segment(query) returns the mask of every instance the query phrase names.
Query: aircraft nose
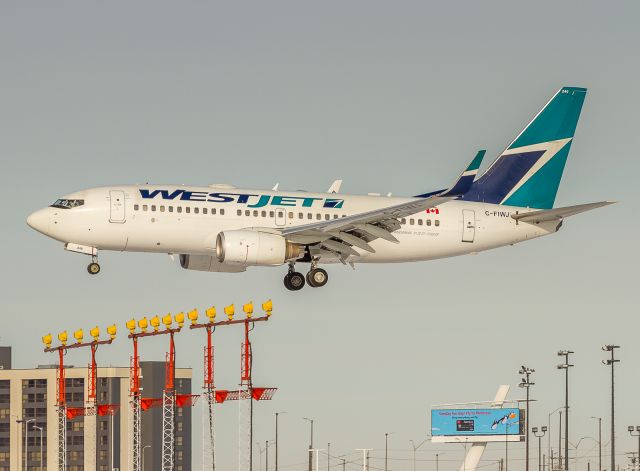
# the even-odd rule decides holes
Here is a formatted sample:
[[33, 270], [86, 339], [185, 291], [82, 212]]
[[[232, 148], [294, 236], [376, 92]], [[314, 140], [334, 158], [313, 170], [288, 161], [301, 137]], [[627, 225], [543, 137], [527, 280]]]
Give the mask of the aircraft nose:
[[49, 227], [50, 213], [49, 208], [45, 208], [37, 211], [28, 216], [27, 221], [28, 226], [35, 230], [44, 234], [47, 234]]

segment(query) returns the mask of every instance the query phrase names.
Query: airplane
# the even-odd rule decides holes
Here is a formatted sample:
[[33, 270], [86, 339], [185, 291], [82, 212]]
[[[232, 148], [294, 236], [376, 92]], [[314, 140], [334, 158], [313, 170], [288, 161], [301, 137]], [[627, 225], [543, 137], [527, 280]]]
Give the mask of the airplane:
[[[393, 263], [423, 261], [475, 253], [530, 240], [557, 232], [567, 217], [613, 203], [606, 201], [555, 208], [554, 203], [586, 93], [586, 88], [562, 86], [480, 177], [476, 179], [485, 151], [480, 151], [450, 188], [408, 197], [340, 194], [342, 180], [336, 180], [327, 193], [280, 190], [277, 184], [272, 190], [240, 189], [230, 185], [190, 186], [168, 185], [119, 185], [88, 189], [63, 196], [50, 205], [29, 215], [26, 223], [38, 232], [64, 243], [65, 250], [89, 255], [92, 259], [86, 270], [93, 275], [99, 273], [98, 250], [178, 254], [181, 267], [190, 270], [233, 273], [243, 272], [250, 266], [289, 266], [283, 283], [288, 290], [297, 291], [305, 286], [322, 287], [328, 282], [328, 272], [319, 265], [338, 263], [353, 266], [358, 263]], [[306, 276], [296, 270], [297, 263], [308, 263], [310, 267]]]

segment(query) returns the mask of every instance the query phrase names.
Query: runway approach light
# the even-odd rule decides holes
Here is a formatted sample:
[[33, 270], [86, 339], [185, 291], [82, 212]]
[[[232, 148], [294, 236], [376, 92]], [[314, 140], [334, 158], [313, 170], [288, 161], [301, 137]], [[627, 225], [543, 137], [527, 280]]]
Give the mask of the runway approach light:
[[46, 348], [50, 348], [53, 340], [52, 335], [49, 333], [42, 337], [42, 341]]
[[263, 303], [262, 304], [262, 308], [265, 312], [267, 316], [271, 316], [273, 308], [273, 306], [272, 299], [271, 301], [270, 299]]
[[188, 312], [188, 317], [192, 324], [196, 324], [199, 316], [198, 313], [197, 309], [195, 309], [193, 310]]
[[136, 328], [136, 323], [135, 319], [132, 319], [126, 322], [126, 328], [131, 332], [129, 333], [133, 334]]
[[146, 332], [146, 331], [148, 328], [149, 322], [145, 315], [145, 317], [144, 317], [138, 321], [138, 326], [142, 332]]
[[98, 341], [99, 339], [100, 334], [100, 330], [97, 326], [90, 330], [90, 335], [93, 337], [94, 341]]
[[150, 319], [151, 326], [153, 327], [154, 331], [158, 331], [160, 324], [160, 319], [158, 315], [157, 315]]
[[216, 311], [215, 307], [212, 306], [205, 311], [210, 323], [214, 323], [216, 315]]
[[73, 335], [77, 342], [78, 343], [82, 343], [84, 334], [82, 329], [78, 329], [80, 330], [75, 331]]
[[182, 328], [184, 325], [185, 320], [185, 316], [183, 312], [179, 312], [179, 313], [175, 315], [175, 320], [178, 325], [179, 328]]
[[254, 311], [254, 309], [253, 302], [251, 301], [248, 303], [243, 305], [243, 310], [248, 318], [251, 318]]
[[173, 321], [172, 318], [171, 314], [166, 314], [162, 319], [163, 324], [164, 324], [167, 329], [170, 329]]
[[232, 304], [230, 305], [225, 307], [224, 310], [224, 311], [227, 316], [229, 320], [233, 320], [233, 317], [235, 313], [235, 309], [234, 304]]
[[58, 334], [58, 339], [61, 343], [65, 347], [68, 340], [68, 336], [67, 331], [64, 331]]
[[115, 339], [117, 331], [117, 328], [115, 324], [112, 325], [107, 327], [107, 332], [110, 337], [112, 340]]

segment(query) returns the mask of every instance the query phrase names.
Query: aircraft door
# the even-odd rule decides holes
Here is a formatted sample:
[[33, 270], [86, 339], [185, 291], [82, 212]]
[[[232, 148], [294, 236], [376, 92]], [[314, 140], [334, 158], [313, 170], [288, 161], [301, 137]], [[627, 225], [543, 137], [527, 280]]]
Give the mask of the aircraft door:
[[276, 209], [275, 212], [275, 225], [279, 227], [282, 227], [286, 225], [286, 213], [285, 209]]
[[468, 242], [470, 243], [474, 242], [475, 232], [475, 211], [471, 210], [462, 210], [463, 219], [462, 238], [462, 242]]
[[110, 198], [110, 216], [109, 221], [112, 223], [124, 223], [126, 219], [125, 214], [125, 196], [124, 191], [118, 190], [114, 190], [109, 192]]

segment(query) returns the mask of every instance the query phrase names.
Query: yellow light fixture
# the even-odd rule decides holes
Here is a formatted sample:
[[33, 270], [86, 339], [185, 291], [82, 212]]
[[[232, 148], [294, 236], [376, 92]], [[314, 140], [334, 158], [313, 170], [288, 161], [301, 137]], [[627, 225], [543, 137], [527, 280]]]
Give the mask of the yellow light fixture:
[[196, 324], [198, 320], [199, 315], [197, 309], [193, 309], [193, 310], [188, 312], [188, 317], [192, 324]]
[[107, 327], [107, 332], [110, 337], [112, 340], [115, 339], [117, 331], [117, 328], [115, 324], [112, 325]]
[[206, 314], [208, 318], [210, 323], [214, 323], [215, 321], [216, 314], [216, 310], [213, 306], [207, 309], [206, 310]]
[[151, 318], [150, 322], [154, 330], [154, 331], [158, 331], [160, 324], [160, 319], [158, 315], [157, 315], [152, 318]]
[[251, 301], [248, 303], [243, 305], [243, 310], [248, 318], [251, 318], [254, 311], [254, 309], [253, 302]]
[[227, 316], [229, 320], [233, 320], [233, 317], [235, 313], [235, 308], [234, 304], [231, 304], [231, 305], [224, 307], [224, 311]]
[[50, 348], [52, 343], [53, 338], [50, 332], [49, 334], [47, 334], [42, 337], [42, 341], [46, 348]]
[[179, 328], [182, 328], [184, 324], [185, 320], [185, 316], [183, 312], [179, 312], [179, 313], [175, 315], [175, 321], [178, 325]]
[[171, 314], [166, 314], [162, 319], [163, 324], [164, 324], [167, 329], [170, 329], [173, 321], [172, 318]]
[[61, 343], [65, 347], [68, 340], [68, 336], [67, 331], [64, 331], [58, 334], [58, 339]]
[[76, 338], [77, 343], [82, 343], [83, 339], [83, 330], [81, 329], [79, 329], [73, 333], [75, 340]]
[[270, 299], [263, 303], [262, 304], [262, 308], [264, 312], [265, 310], [266, 315], [269, 316], [272, 314], [273, 306], [272, 300]]
[[131, 332], [129, 333], [133, 334], [136, 328], [136, 323], [135, 319], [132, 319], [126, 322], [126, 328]]
[[148, 328], [149, 323], [147, 318], [146, 316], [144, 317], [138, 321], [138, 326], [142, 332], [146, 332], [146, 331]]
[[100, 330], [97, 326], [90, 330], [90, 335], [93, 337], [94, 341], [98, 341], [99, 339], [100, 334]]

